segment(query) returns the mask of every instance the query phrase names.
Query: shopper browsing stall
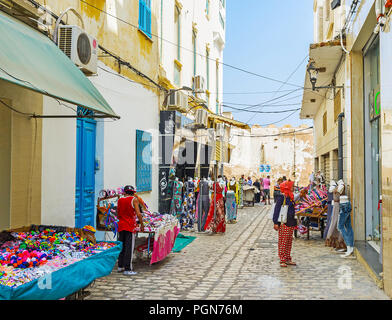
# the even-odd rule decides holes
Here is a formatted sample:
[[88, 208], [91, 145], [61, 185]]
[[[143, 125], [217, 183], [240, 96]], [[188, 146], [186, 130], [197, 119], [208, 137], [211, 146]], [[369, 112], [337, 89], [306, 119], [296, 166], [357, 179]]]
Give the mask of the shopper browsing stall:
[[136, 217], [137, 217], [140, 223], [140, 228], [141, 232], [144, 232], [144, 228], [143, 219], [139, 207], [139, 202], [135, 195], [135, 188], [131, 186], [125, 186], [124, 189], [125, 197], [119, 199], [117, 209], [119, 224], [118, 222], [119, 239], [122, 243], [123, 247], [118, 260], [118, 271], [120, 272], [124, 271], [124, 275], [134, 275], [137, 273], [133, 271], [132, 265], [132, 261], [135, 244], [136, 228], [137, 228]]

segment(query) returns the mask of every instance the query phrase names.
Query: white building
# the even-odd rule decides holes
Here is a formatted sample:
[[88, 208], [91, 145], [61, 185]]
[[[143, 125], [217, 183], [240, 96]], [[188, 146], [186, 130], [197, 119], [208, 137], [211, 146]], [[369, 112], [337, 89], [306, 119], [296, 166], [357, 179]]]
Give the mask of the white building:
[[225, 0], [169, 0], [165, 1], [161, 0], [161, 18], [159, 24], [161, 77], [166, 78], [173, 88], [180, 88], [184, 86], [193, 87], [193, 79], [200, 75], [203, 79], [206, 94], [198, 96], [206, 101], [209, 108], [214, 113], [221, 114], [222, 106], [223, 70], [222, 66], [225, 41]]

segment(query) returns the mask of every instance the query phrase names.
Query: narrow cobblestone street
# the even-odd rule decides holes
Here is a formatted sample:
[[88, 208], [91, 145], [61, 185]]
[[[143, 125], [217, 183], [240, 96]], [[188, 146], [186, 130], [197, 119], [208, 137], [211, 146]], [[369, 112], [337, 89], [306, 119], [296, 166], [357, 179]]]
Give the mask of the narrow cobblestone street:
[[[239, 210], [239, 223], [227, 226], [226, 235], [209, 235], [189, 233], [198, 237], [180, 253], [173, 253], [163, 261], [150, 267], [146, 260], [139, 259], [134, 262], [134, 269], [139, 273], [132, 277], [122, 275], [113, 270], [111, 275], [97, 280], [90, 290], [91, 294], [87, 299], [127, 299], [131, 300], [148, 299], [199, 299], [312, 299], [389, 299], [368, 275], [363, 266], [356, 259], [343, 259], [320, 241], [320, 232], [312, 232], [309, 242], [303, 235], [293, 241], [293, 259], [298, 263], [297, 267], [281, 268], [277, 256], [277, 236], [268, 217], [268, 207], [256, 206]], [[351, 277], [346, 275], [351, 271]]]

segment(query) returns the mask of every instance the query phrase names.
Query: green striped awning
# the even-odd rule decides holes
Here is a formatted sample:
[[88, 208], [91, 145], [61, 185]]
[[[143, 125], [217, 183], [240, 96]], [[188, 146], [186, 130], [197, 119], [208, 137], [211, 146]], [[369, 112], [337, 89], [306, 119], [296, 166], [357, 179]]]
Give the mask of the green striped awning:
[[2, 79], [46, 95], [89, 109], [100, 115], [105, 116], [119, 118], [114, 112], [104, 98], [86, 76], [75, 65], [48, 37], [18, 20], [0, 11], [0, 79]]

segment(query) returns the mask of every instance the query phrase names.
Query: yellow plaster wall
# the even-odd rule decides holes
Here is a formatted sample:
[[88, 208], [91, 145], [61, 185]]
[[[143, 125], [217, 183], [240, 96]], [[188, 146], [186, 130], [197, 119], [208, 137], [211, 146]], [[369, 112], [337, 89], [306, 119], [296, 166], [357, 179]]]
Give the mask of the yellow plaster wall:
[[[10, 198], [11, 176], [11, 115], [12, 111], [6, 108], [0, 103], [0, 191], [2, 207], [0, 217], [0, 230], [8, 229], [10, 226]], [[8, 99], [0, 99], [9, 105], [11, 104], [11, 101]]]
[[363, 60], [361, 52], [351, 52], [350, 55], [352, 73], [351, 74], [351, 97], [352, 101], [351, 124], [352, 124], [351, 131], [352, 140], [351, 149], [351, 157], [352, 179], [351, 198], [353, 202], [354, 234], [356, 240], [365, 240], [365, 213], [364, 190], [365, 186], [364, 181], [364, 154], [363, 117]]
[[[0, 154], [3, 163], [10, 160], [9, 176], [10, 184], [10, 208], [8, 212], [10, 216], [8, 223], [10, 228], [16, 228], [32, 224], [40, 224], [41, 220], [41, 190], [42, 144], [42, 129], [41, 120], [35, 120], [20, 114], [13, 112], [5, 117], [0, 117], [0, 127], [9, 128], [9, 146], [10, 154]], [[42, 95], [5, 81], [0, 80], [0, 97], [6, 100], [13, 108], [26, 113], [33, 113], [42, 114]], [[2, 109], [3, 114], [7, 113]], [[8, 140], [3, 137], [2, 140]]]
[[[49, 9], [58, 15], [69, 7], [75, 8], [81, 15], [84, 21], [86, 31], [98, 39], [98, 43], [106, 49], [127, 61], [133, 66], [157, 82], [158, 78], [159, 53], [158, 48], [158, 39], [152, 35], [152, 40], [138, 30], [139, 4], [139, 0], [84, 0], [92, 5], [90, 6], [78, 0], [39, 0], [42, 5], [46, 4]], [[109, 67], [119, 72], [123, 75], [133, 80], [147, 84], [144, 88], [157, 92], [155, 88], [151, 87], [152, 84], [145, 79], [137, 75], [125, 66], [121, 66], [121, 70], [115, 59], [107, 57], [103, 57], [104, 54], [99, 50], [100, 55], [99, 59]], [[157, 15], [158, 5], [156, 1], [152, 1], [152, 24], [151, 29], [152, 34], [157, 34]], [[68, 24], [76, 24], [80, 26], [79, 20], [71, 12], [68, 15]], [[107, 12], [130, 24], [125, 23], [101, 11]], [[66, 16], [63, 21], [67, 21]]]

